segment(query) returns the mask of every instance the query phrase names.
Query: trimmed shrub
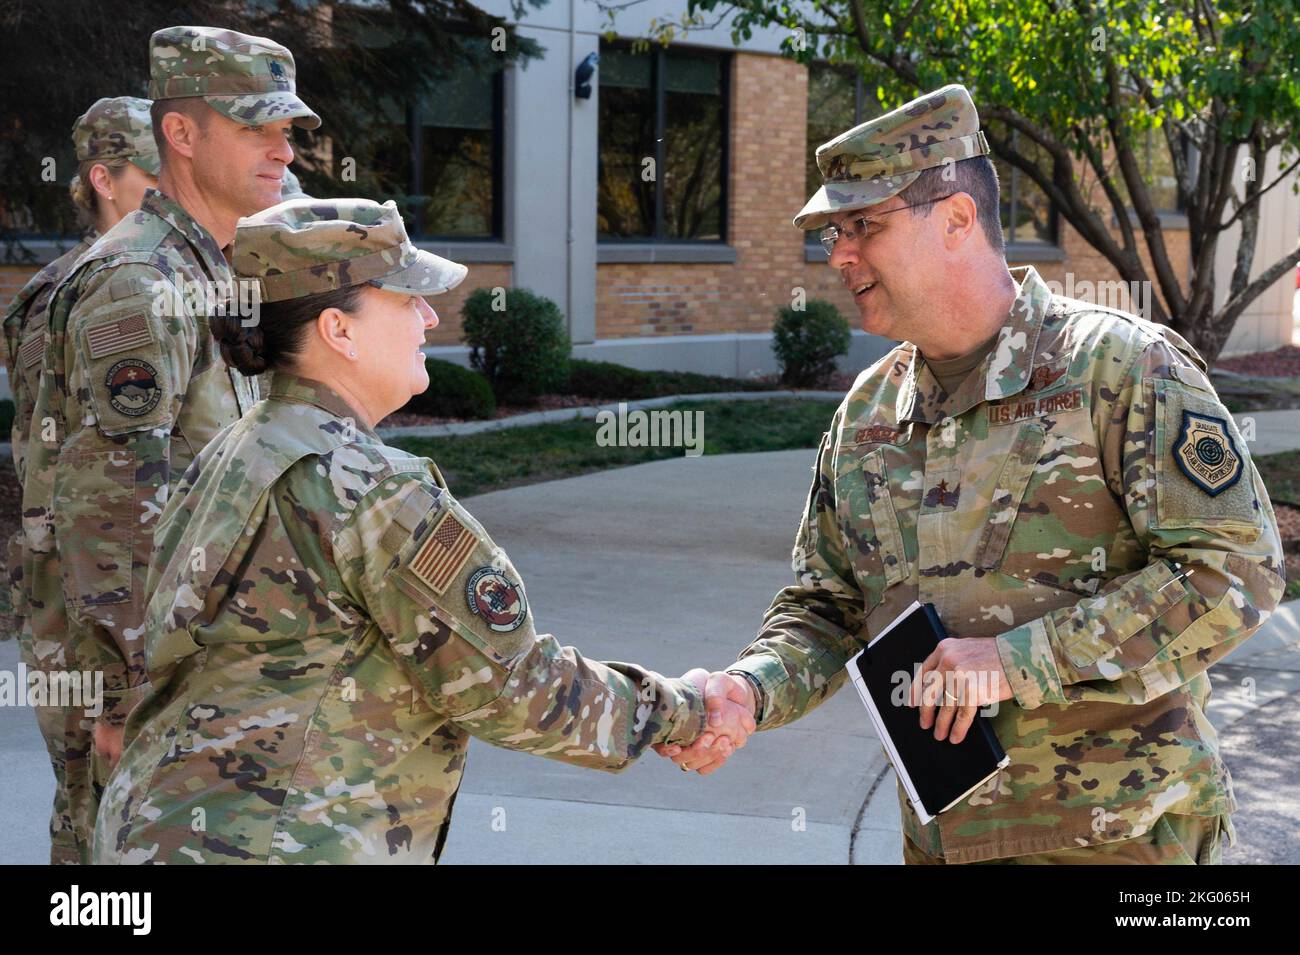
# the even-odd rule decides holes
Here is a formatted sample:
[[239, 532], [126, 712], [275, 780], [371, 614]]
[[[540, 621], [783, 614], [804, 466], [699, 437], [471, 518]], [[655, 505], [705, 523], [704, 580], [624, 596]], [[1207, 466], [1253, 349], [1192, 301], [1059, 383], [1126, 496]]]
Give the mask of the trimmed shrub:
[[851, 341], [850, 326], [833, 304], [824, 300], [808, 300], [803, 311], [788, 307], [781, 309], [774, 327], [773, 351], [780, 366], [782, 382], [793, 387], [810, 387], [826, 382], [836, 370], [835, 358], [848, 353]]
[[562, 313], [553, 301], [524, 289], [504, 289], [504, 310], [494, 311], [492, 307], [497, 294], [485, 287], [472, 292], [463, 305], [463, 336], [470, 349], [471, 366], [487, 378], [498, 401], [505, 403], [528, 403], [543, 394], [560, 392], [568, 379], [571, 348]]
[[774, 390], [778, 387], [773, 383], [748, 379], [737, 379], [686, 372], [635, 369], [613, 363], [571, 359], [570, 374], [566, 391], [570, 394], [600, 400], [633, 400], [677, 394], [694, 394], [736, 391], [757, 391]]
[[429, 388], [423, 393], [412, 397], [401, 411], [446, 418], [477, 419], [491, 419], [496, 412], [496, 401], [489, 383], [483, 375], [455, 363], [427, 357], [425, 363], [430, 379]]

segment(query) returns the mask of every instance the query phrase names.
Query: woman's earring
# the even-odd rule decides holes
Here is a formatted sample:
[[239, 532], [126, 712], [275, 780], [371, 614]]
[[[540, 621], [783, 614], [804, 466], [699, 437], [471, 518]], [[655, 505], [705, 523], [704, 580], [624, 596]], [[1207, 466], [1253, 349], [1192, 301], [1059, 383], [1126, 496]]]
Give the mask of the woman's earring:
[[349, 357], [355, 358], [356, 356], [356, 352], [354, 351], [349, 351]]

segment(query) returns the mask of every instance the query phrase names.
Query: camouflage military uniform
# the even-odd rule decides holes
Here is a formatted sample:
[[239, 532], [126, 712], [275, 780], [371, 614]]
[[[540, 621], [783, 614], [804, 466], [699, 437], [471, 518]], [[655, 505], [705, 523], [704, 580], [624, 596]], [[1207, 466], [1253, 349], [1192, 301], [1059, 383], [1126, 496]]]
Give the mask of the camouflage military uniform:
[[[1011, 764], [970, 796], [923, 827], [899, 785], [907, 857], [961, 863], [1023, 857], [1039, 862], [1086, 847], [1100, 847], [1096, 861], [1187, 859], [1175, 846], [1215, 845], [1236, 803], [1205, 707], [1211, 691], [1206, 669], [1251, 635], [1280, 600], [1284, 585], [1280, 539], [1269, 498], [1233, 421], [1214, 393], [1199, 355], [1172, 331], [1127, 314], [1054, 296], [1032, 268], [1019, 270], [1017, 296], [991, 353], [948, 395], [914, 344], [904, 342], [859, 376], [820, 443], [812, 486], [795, 542], [796, 583], [776, 595], [755, 641], [731, 669], [749, 675], [759, 692], [762, 730], [786, 724], [818, 705], [845, 682], [847, 660], [915, 600], [933, 604], [951, 637], [994, 637], [1013, 695], [990, 719]], [[988, 152], [967, 90], [950, 85], [841, 135], [816, 151], [825, 184], [796, 217], [798, 227], [817, 228], [836, 213], [864, 209], [898, 194], [925, 169]]]
[[[38, 272], [17, 295], [5, 313], [6, 365], [15, 408], [11, 445], [19, 483], [25, 481], [28, 429], [38, 394], [50, 303], [54, 291], [99, 236], [92, 227], [78, 244]], [[78, 161], [127, 160], [150, 175], [157, 175], [159, 162], [149, 117], [149, 101], [131, 97], [101, 98], [76, 121], [71, 132]], [[84, 766], [88, 742], [79, 711], [72, 714], [60, 707], [37, 706], [35, 715], [47, 748], [55, 781], [55, 795], [50, 826], [52, 864], [77, 862], [79, 858], [67, 793], [67, 761], [71, 752], [74, 768]], [[24, 537], [20, 526], [9, 541], [7, 557], [11, 599], [22, 660], [31, 672], [47, 669], [52, 661], [44, 659], [51, 647], [49, 640], [41, 643], [39, 655], [29, 626], [27, 591], [23, 578]]]
[[[969, 862], [1108, 843], [1143, 836], [1164, 813], [1226, 817], [1235, 807], [1230, 778], [1205, 711], [1211, 688], [1205, 670], [1253, 633], [1279, 600], [1283, 589], [1280, 540], [1269, 498], [1235, 426], [1210, 386], [1199, 356], [1171, 331], [1123, 313], [1053, 296], [1032, 268], [1026, 268], [1010, 320], [989, 358], [950, 397], [941, 390], [913, 345], [905, 343], [861, 373], [818, 448], [816, 475], [795, 542], [798, 582], [777, 595], [755, 640], [734, 668], [754, 674], [765, 698], [760, 730], [785, 724], [812, 709], [843, 684], [847, 659], [914, 600], [933, 603], [951, 636], [994, 636], [1015, 698], [1001, 704], [991, 723], [1012, 764], [963, 802], [922, 827], [899, 786], [905, 836], [923, 851], [951, 862]], [[1212, 495], [1175, 464], [1186, 445], [1185, 421], [1223, 421], [1226, 437], [1202, 435], [1208, 455], [1235, 459], [1236, 480]]]
[[[127, 749], [105, 793], [95, 840], [97, 862], [411, 863], [436, 862], [445, 838], [471, 737], [597, 769], [619, 770], [656, 742], [693, 740], [705, 728], [703, 701], [691, 686], [630, 664], [590, 662], [549, 635], [537, 635], [523, 582], [506, 555], [447, 490], [432, 462], [385, 446], [354, 409], [326, 384], [276, 371], [269, 397], [206, 448], [186, 474], [159, 521], [146, 627], [150, 693], [129, 717]], [[240, 274], [256, 273], [266, 302], [365, 281], [396, 290], [432, 294], [459, 282], [465, 269], [410, 247], [395, 206], [358, 200], [296, 201], [241, 221], [233, 261]]]
[[[8, 378], [15, 408], [11, 439], [15, 469], [20, 485], [25, 477], [27, 431], [38, 390], [44, 348], [47, 311], [52, 292], [100, 235], [92, 227], [77, 244], [40, 270], [13, 298], [3, 318]], [[156, 176], [160, 165], [149, 117], [150, 101], [131, 97], [99, 99], [73, 126], [72, 136], [78, 161], [126, 159], [150, 175]], [[16, 617], [25, 616], [25, 597], [20, 586], [22, 541], [20, 529], [10, 541], [7, 566], [11, 577], [12, 601]]]
[[[31, 443], [23, 497], [24, 563], [34, 647], [44, 669], [100, 671], [104, 680], [103, 721], [119, 725], [142, 689], [144, 585], [154, 526], [174, 481], [215, 434], [254, 405], [257, 385], [226, 367], [209, 330], [209, 314], [228, 305], [222, 296], [231, 281], [229, 266], [212, 236], [173, 198], [149, 189], [140, 207], [95, 243], [56, 292], [51, 304], [41, 384], [32, 419], [35, 434], [51, 436]], [[294, 115], [306, 126], [320, 122], [294, 93], [292, 58], [284, 48], [264, 39], [211, 28], [178, 27], [156, 32], [151, 40], [151, 94], [156, 100], [203, 95], [211, 107], [251, 125]], [[99, 789], [108, 772], [97, 763], [90, 736], [93, 726], [78, 709], [67, 711], [67, 800], [81, 858], [88, 861]]]

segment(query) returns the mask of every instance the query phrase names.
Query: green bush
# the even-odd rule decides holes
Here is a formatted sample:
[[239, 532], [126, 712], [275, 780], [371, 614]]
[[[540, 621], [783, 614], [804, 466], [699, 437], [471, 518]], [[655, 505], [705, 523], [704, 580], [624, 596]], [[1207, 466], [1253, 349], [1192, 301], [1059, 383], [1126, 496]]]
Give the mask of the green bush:
[[600, 362], [572, 359], [566, 393], [599, 400], [634, 400], [678, 394], [698, 394], [737, 391], [763, 391], [777, 389], [774, 383], [744, 379], [737, 379], [686, 372], [639, 370], [609, 362]]
[[496, 401], [487, 379], [480, 374], [457, 364], [433, 358], [426, 358], [426, 367], [430, 380], [429, 388], [423, 393], [412, 397], [402, 411], [445, 418], [486, 419], [493, 417], [496, 410]]
[[10, 399], [4, 399], [0, 401], [0, 440], [9, 441], [15, 417], [15, 407], [14, 402]]
[[833, 304], [824, 300], [814, 299], [807, 301], [804, 311], [788, 307], [781, 309], [774, 327], [773, 351], [782, 370], [781, 379], [785, 384], [796, 387], [810, 387], [826, 382], [836, 370], [835, 359], [848, 352], [851, 341], [850, 326]]
[[528, 403], [543, 394], [560, 392], [568, 379], [571, 345], [560, 310], [554, 302], [524, 289], [504, 289], [504, 310], [494, 311], [492, 306], [498, 293], [482, 287], [470, 294], [463, 307], [463, 339], [470, 347], [471, 366], [486, 376], [498, 401], [508, 403]]

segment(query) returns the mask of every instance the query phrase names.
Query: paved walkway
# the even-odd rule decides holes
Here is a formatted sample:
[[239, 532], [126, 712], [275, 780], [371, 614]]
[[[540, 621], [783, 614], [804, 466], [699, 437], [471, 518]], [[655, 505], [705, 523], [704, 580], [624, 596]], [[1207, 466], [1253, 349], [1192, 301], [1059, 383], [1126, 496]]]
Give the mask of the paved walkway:
[[[810, 451], [675, 459], [479, 496], [468, 505], [510, 554], [527, 583], [539, 626], [595, 658], [635, 660], [667, 673], [725, 665], [747, 643], [772, 595], [789, 580], [788, 553], [813, 458]], [[684, 774], [652, 754], [620, 775], [606, 775], [473, 742], [445, 856], [446, 863], [604, 862], [901, 863], [901, 838], [893, 777], [856, 696], [846, 690], [794, 725], [758, 735], [724, 770], [708, 778]], [[1242, 809], [1236, 818], [1241, 845], [1227, 853], [1227, 861], [1300, 861], [1300, 812], [1296, 811], [1300, 777], [1300, 601], [1283, 608], [1261, 632], [1213, 671], [1216, 691], [1210, 714], [1220, 731]], [[43, 835], [51, 785], [45, 754], [29, 710], [0, 707], [0, 748], [5, 784], [0, 790], [0, 862], [40, 862], [47, 850]], [[0, 669], [15, 669], [18, 654], [14, 642], [0, 643]]]

